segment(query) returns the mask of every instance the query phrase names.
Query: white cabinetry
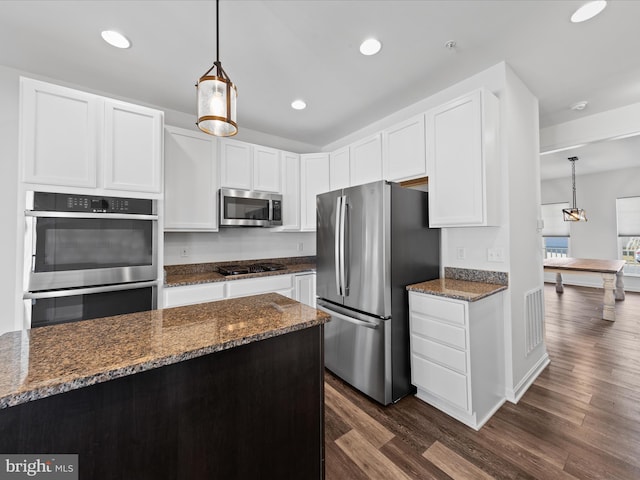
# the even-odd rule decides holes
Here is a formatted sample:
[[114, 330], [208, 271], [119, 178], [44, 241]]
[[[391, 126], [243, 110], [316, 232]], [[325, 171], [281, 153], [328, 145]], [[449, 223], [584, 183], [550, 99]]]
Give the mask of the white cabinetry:
[[497, 98], [489, 91], [480, 89], [429, 111], [426, 118], [427, 162], [429, 181], [429, 222], [431, 227], [476, 226], [499, 225], [499, 201], [501, 192], [499, 155], [497, 142], [499, 106]]
[[253, 163], [251, 145], [246, 143], [230, 139], [222, 138], [219, 140], [220, 150], [219, 154], [220, 162], [220, 183], [221, 187], [238, 189], [251, 190], [252, 186], [252, 165]]
[[20, 147], [23, 166], [23, 181], [31, 183], [83, 187], [96, 187], [96, 167], [98, 159], [98, 142], [100, 101], [96, 96], [75, 90], [29, 79], [21, 78], [20, 131]]
[[167, 126], [165, 130], [165, 230], [174, 231], [217, 231], [217, 193], [216, 138], [200, 132]]
[[409, 291], [410, 321], [411, 370], [412, 383], [417, 387], [417, 397], [441, 410], [474, 429], [479, 429], [505, 401], [504, 380], [503, 329], [503, 300], [501, 292], [473, 302], [450, 299]]
[[162, 156], [163, 112], [27, 78], [21, 78], [20, 131], [20, 151], [23, 181], [34, 184], [155, 193], [162, 192]]
[[143, 192], [161, 192], [162, 172], [162, 131], [163, 125], [162, 116], [158, 111], [148, 108], [121, 102], [106, 99], [104, 103], [105, 122], [104, 151], [104, 187], [110, 189]]
[[391, 181], [401, 181], [426, 176], [425, 128], [424, 115], [420, 115], [384, 131], [382, 139], [383, 145], [383, 157], [384, 179]]
[[227, 290], [226, 297], [230, 298], [246, 296], [272, 292], [278, 293], [291, 298], [293, 297], [293, 282], [292, 275], [275, 275], [272, 276], [239, 280], [227, 281]]
[[253, 148], [253, 181], [252, 186], [253, 190], [276, 193], [281, 193], [281, 154], [279, 150], [271, 148], [255, 145]]
[[354, 186], [369, 183], [383, 179], [382, 158], [381, 133], [379, 133], [350, 145], [350, 183]]
[[203, 284], [182, 286], [166, 288], [163, 289], [163, 304], [164, 308], [208, 302], [220, 300], [225, 297], [225, 282], [215, 282]]
[[280, 230], [285, 231], [300, 231], [300, 208], [301, 204], [300, 189], [300, 155], [289, 152], [282, 152], [282, 191], [283, 201], [282, 206], [283, 224]]
[[349, 187], [351, 185], [350, 180], [350, 151], [349, 147], [345, 147], [330, 154], [330, 191]]
[[315, 308], [316, 306], [316, 273], [306, 273], [304, 274], [300, 274], [294, 275], [294, 284], [295, 282], [294, 291], [294, 299], [299, 302]]
[[220, 139], [220, 158], [221, 186], [227, 188], [259, 191], [263, 192], [280, 193], [281, 189], [281, 174], [280, 151], [272, 148], [255, 145], [230, 139]]
[[324, 193], [330, 191], [329, 154], [303, 154], [301, 157], [301, 230], [306, 231], [316, 231], [316, 196], [320, 193]]

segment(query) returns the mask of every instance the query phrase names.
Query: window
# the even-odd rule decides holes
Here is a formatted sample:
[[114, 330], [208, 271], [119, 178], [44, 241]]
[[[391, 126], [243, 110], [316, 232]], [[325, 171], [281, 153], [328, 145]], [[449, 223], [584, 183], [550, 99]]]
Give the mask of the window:
[[640, 197], [616, 198], [617, 229], [618, 241], [618, 257], [626, 262], [624, 273], [634, 275], [640, 275]]
[[561, 203], [541, 204], [541, 213], [544, 224], [542, 232], [543, 240], [544, 258], [567, 257], [569, 248], [569, 235], [570, 237], [569, 223], [563, 220], [562, 209], [567, 208], [571, 205], [567, 202]]

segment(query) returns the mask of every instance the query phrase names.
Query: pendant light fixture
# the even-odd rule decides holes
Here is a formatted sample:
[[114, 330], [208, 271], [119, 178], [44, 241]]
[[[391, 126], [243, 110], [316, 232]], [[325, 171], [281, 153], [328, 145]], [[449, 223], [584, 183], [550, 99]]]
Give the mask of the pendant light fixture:
[[236, 109], [237, 89], [224, 70], [219, 60], [219, 0], [216, 0], [216, 60], [211, 68], [199, 79], [197, 85], [198, 120], [196, 123], [199, 129], [208, 134], [223, 137], [236, 135], [238, 131], [236, 119]]
[[572, 208], [564, 209], [562, 210], [563, 212], [564, 221], [587, 221], [586, 214], [583, 209], [578, 209], [576, 205], [576, 195], [575, 172], [575, 163], [579, 158], [574, 156], [567, 159], [571, 162], [572, 168], [572, 178], [573, 200]]

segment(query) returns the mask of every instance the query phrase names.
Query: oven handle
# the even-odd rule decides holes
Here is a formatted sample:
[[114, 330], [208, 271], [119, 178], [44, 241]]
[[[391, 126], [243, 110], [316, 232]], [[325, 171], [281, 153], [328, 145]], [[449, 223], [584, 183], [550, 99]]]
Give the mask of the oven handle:
[[106, 213], [95, 213], [73, 212], [36, 211], [26, 210], [25, 212], [25, 216], [30, 217], [55, 218], [68, 218], [91, 219], [121, 219], [144, 220], [158, 220], [158, 215], [136, 214]]
[[139, 282], [123, 284], [110, 285], [95, 287], [81, 288], [39, 292], [25, 292], [22, 299], [43, 299], [65, 297], [78, 295], [102, 293], [140, 288], [158, 285], [158, 281], [147, 281], [145, 282]]

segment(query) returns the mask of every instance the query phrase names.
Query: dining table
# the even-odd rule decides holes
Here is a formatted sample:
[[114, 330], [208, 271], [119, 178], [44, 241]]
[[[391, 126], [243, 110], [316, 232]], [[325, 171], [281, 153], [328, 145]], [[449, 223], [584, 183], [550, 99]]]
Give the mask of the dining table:
[[564, 273], [583, 275], [592, 275], [596, 274], [600, 275], [603, 281], [604, 294], [602, 319], [610, 321], [616, 321], [615, 300], [621, 301], [625, 299], [623, 277], [623, 268], [626, 262], [622, 260], [592, 259], [584, 258], [560, 257], [554, 258], [548, 258], [543, 261], [543, 265], [545, 272], [555, 272], [555, 289], [557, 293], [561, 294], [564, 290], [562, 275]]

